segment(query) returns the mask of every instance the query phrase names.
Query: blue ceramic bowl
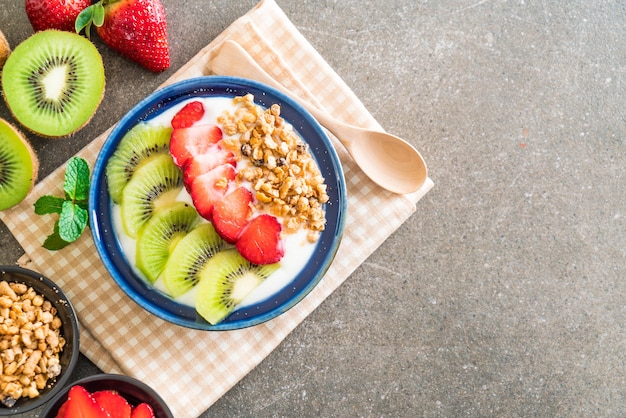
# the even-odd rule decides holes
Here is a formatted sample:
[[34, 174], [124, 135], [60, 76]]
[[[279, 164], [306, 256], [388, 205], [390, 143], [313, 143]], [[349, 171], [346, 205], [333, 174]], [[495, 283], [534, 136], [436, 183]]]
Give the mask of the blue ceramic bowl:
[[0, 406], [0, 416], [11, 416], [25, 413], [39, 407], [50, 400], [58, 394], [70, 378], [79, 358], [79, 331], [78, 322], [74, 308], [65, 294], [52, 280], [34, 271], [16, 266], [0, 266], [0, 280], [21, 283], [33, 288], [37, 294], [43, 295], [44, 299], [48, 300], [57, 310], [57, 314], [62, 324], [61, 333], [67, 342], [60, 354], [61, 374], [48, 382], [45, 388], [41, 390], [39, 396], [33, 398], [21, 397], [12, 408]]
[[[91, 228], [98, 252], [104, 264], [117, 284], [138, 304], [151, 313], [165, 320], [184, 327], [203, 330], [229, 330], [249, 327], [275, 318], [295, 305], [309, 293], [321, 279], [335, 256], [344, 228], [347, 201], [344, 177], [338, 157], [329, 139], [319, 124], [305, 109], [285, 95], [270, 87], [250, 80], [235, 77], [205, 76], [176, 83], [155, 92], [140, 102], [117, 124], [103, 146], [94, 167], [89, 198]], [[266, 108], [275, 103], [281, 104], [281, 116], [292, 125], [309, 146], [310, 151], [316, 160], [327, 183], [330, 200], [325, 206], [327, 222], [326, 228], [321, 235], [314, 253], [306, 265], [287, 286], [267, 299], [238, 309], [217, 325], [211, 325], [196, 313], [194, 308], [175, 301], [146, 282], [131, 268], [116, 236], [111, 215], [111, 201], [108, 191], [105, 173], [106, 164], [126, 132], [139, 122], [154, 118], [171, 107], [191, 98], [212, 96], [223, 97], [241, 96], [250, 93], [254, 95], [256, 104]]]

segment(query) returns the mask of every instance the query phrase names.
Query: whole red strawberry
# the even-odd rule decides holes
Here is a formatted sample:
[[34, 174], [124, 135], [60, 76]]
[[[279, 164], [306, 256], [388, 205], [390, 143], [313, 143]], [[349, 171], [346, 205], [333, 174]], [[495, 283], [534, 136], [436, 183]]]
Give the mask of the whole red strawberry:
[[88, 33], [91, 22], [95, 25], [98, 34], [105, 44], [127, 58], [154, 72], [161, 72], [170, 67], [170, 61], [165, 10], [160, 0], [100, 0], [81, 13], [76, 23], [77, 32], [86, 27]]
[[91, 5], [91, 0], [25, 0], [25, 10], [28, 18], [34, 30], [39, 31], [50, 29], [55, 29], [73, 32], [75, 27], [75, 21], [77, 17], [83, 10]]

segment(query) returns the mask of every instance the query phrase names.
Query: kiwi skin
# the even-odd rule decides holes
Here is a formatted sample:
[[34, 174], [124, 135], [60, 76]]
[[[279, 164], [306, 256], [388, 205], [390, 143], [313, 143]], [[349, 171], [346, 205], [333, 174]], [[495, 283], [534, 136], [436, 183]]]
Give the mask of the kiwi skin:
[[[25, 198], [32, 189], [38, 177], [39, 167], [39, 161], [37, 156], [28, 140], [19, 129], [18, 129], [13, 125], [0, 117], [0, 125], [6, 125], [6, 127], [12, 131], [23, 144], [29, 154], [32, 166], [32, 173], [30, 177], [30, 181], [26, 193], [21, 195], [19, 200], [10, 204], [0, 201], [0, 210], [7, 209], [15, 205]], [[25, 164], [24, 160], [17, 163]], [[2, 144], [3, 149], [8, 144]], [[4, 150], [0, 150], [1, 153]]]
[[10, 46], [6, 38], [2, 32], [1, 30], [0, 33], [0, 70], [1, 70], [3, 66], [11, 52]]
[[[7, 59], [2, 72], [2, 93], [5, 101], [12, 115], [26, 130], [45, 138], [58, 138], [72, 135], [88, 124], [96, 113], [104, 96], [106, 82], [102, 57], [93, 43], [82, 36], [75, 33], [51, 29], [37, 32], [16, 46]], [[70, 42], [77, 47], [74, 55], [84, 58], [83, 63], [89, 64], [75, 67], [72, 71], [79, 70], [70, 75], [78, 78], [81, 82], [78, 89], [74, 89], [74, 94], [82, 95], [83, 99], [78, 103], [71, 104], [72, 109], [82, 109], [83, 114], [62, 110], [63, 117], [56, 117], [51, 121], [46, 110], [41, 110], [34, 96], [32, 86], [23, 87], [25, 67], [32, 64], [31, 56], [44, 49], [45, 45], [53, 45], [64, 50]], [[51, 56], [49, 60], [41, 52], [42, 62], [48, 63], [60, 59], [68, 58], [63, 56]], [[29, 74], [34, 74], [41, 69], [42, 64], [38, 64]]]

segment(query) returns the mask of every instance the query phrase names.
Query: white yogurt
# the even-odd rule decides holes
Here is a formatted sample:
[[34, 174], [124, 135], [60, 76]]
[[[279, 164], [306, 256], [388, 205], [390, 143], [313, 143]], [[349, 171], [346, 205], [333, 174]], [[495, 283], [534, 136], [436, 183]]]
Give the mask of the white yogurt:
[[[280, 267], [267, 279], [252, 292], [238, 307], [242, 307], [258, 303], [269, 298], [283, 289], [300, 273], [316, 249], [316, 244], [308, 242], [306, 229], [301, 228], [298, 232], [284, 235], [285, 254], [280, 262]], [[145, 277], [136, 267], [136, 240], [127, 235], [123, 226], [120, 206], [113, 204], [112, 209], [112, 216], [114, 229], [122, 250], [138, 277]], [[189, 99], [202, 101], [206, 112], [198, 124], [217, 124], [217, 118], [225, 111], [232, 111], [235, 107], [232, 102], [232, 98], [226, 97], [207, 97], [199, 99]], [[186, 101], [170, 108], [158, 116], [148, 121], [148, 123], [161, 126], [170, 126], [172, 117], [189, 101]], [[196, 289], [192, 288], [192, 289], [174, 300], [180, 303], [194, 307]], [[183, 187], [176, 200], [192, 204], [191, 197]], [[169, 294], [160, 278], [154, 283], [154, 287], [165, 294]]]

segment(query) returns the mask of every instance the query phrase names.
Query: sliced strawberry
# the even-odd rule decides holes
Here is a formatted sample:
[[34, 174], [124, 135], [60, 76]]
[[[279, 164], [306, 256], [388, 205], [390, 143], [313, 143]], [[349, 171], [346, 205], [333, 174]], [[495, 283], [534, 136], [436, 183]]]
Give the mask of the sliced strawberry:
[[66, 403], [65, 416], [75, 418], [109, 418], [109, 416], [105, 410], [101, 408], [90, 393], [83, 387], [79, 385], [76, 385], [71, 387], [68, 393], [68, 400]]
[[132, 411], [131, 418], [155, 418], [154, 410], [153, 409], [149, 404], [145, 403], [139, 403]]
[[188, 190], [194, 178], [207, 172], [220, 165], [229, 164], [236, 168], [237, 162], [234, 153], [222, 149], [218, 144], [214, 144], [206, 153], [190, 157], [187, 161], [184, 167], [184, 181]]
[[116, 391], [112, 390], [100, 390], [102, 391], [97, 391], [92, 394], [93, 397], [100, 406], [109, 414], [111, 418], [130, 418], [131, 414], [131, 407], [127, 400]]
[[262, 214], [249, 221], [241, 233], [235, 245], [242, 256], [253, 264], [269, 264], [278, 262], [283, 256], [285, 251], [281, 236], [282, 226], [274, 216], [266, 214]]
[[248, 222], [252, 212], [253, 193], [245, 187], [239, 187], [230, 192], [221, 200], [214, 205], [212, 217], [212, 222], [219, 235], [228, 243], [233, 244], [236, 242], [241, 232]]
[[201, 119], [205, 111], [202, 102], [198, 101], [192, 101], [183, 106], [172, 119], [171, 124], [172, 128], [177, 129], [190, 127]]
[[65, 418], [69, 416], [66, 414], [68, 406], [68, 400], [66, 400], [61, 406], [58, 410], [56, 415], [55, 418]]
[[211, 145], [216, 143], [222, 139], [222, 130], [216, 125], [198, 125], [185, 128], [173, 129], [170, 141], [170, 152], [175, 163], [182, 168], [185, 164], [188, 158], [196, 155], [205, 154], [209, 149]]
[[208, 172], [196, 177], [191, 184], [190, 192], [194, 205], [201, 216], [208, 220], [212, 220], [212, 213], [215, 204], [224, 198], [229, 189], [232, 182], [235, 178], [236, 172], [233, 166], [229, 164], [223, 164], [213, 169]]

